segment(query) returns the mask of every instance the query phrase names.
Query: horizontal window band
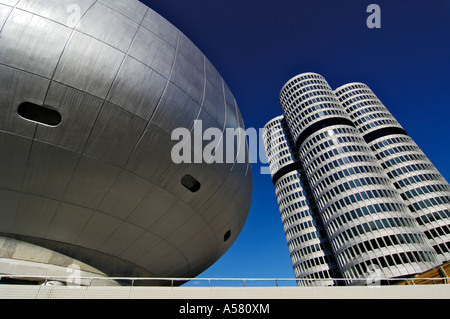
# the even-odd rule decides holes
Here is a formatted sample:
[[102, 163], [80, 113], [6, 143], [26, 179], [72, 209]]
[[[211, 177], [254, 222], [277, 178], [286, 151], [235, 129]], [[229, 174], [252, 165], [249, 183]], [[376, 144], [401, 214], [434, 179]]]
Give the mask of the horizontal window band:
[[385, 136], [398, 134], [403, 135], [407, 135], [407, 133], [404, 129], [397, 127], [385, 127], [387, 128], [382, 128], [369, 133], [363, 136], [364, 140], [368, 143]]
[[334, 117], [336, 118], [330, 118], [324, 119], [311, 125], [304, 130], [299, 136], [296, 142], [296, 149], [298, 150], [301, 144], [311, 135], [317, 131], [318, 131], [326, 127], [338, 125], [347, 125], [355, 128], [355, 127], [354, 123], [350, 120], [345, 118], [338, 117]]
[[295, 162], [283, 167], [274, 174], [272, 178], [273, 184], [275, 185], [279, 179], [290, 172], [298, 170], [303, 169], [303, 167], [300, 162]]

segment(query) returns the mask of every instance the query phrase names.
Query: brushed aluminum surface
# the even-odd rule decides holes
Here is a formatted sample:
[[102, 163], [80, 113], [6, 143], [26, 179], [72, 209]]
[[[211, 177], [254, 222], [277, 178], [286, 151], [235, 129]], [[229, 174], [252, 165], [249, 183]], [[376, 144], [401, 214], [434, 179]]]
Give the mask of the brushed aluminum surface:
[[[181, 126], [192, 132], [195, 120], [202, 120], [203, 130], [210, 128], [244, 128], [243, 120], [236, 102], [229, 88], [213, 65], [184, 34], [156, 12], [136, 0], [0, 0], [0, 235], [17, 244], [15, 249], [0, 247], [1, 257], [31, 262], [32, 256], [29, 243], [55, 251], [40, 266], [48, 263], [55, 267], [67, 267], [67, 260], [72, 259], [88, 269], [80, 270], [111, 276], [160, 276], [193, 277], [205, 270], [224, 254], [236, 239], [243, 227], [249, 211], [252, 191], [251, 167], [247, 155], [245, 163], [173, 163], [170, 150], [179, 142], [171, 139], [171, 131]], [[24, 102], [46, 107], [61, 115], [61, 123], [55, 127], [21, 117], [16, 110]], [[181, 184], [181, 179], [189, 173], [202, 186], [194, 193]], [[248, 149], [235, 146], [233, 155], [248, 154]], [[202, 148], [210, 142], [201, 140]]]

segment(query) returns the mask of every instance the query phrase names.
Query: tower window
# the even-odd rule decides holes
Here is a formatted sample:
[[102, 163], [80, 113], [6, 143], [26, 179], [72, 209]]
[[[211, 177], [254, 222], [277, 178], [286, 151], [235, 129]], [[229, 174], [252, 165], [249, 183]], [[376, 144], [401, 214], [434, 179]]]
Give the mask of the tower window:
[[62, 118], [60, 113], [54, 110], [32, 103], [28, 102], [23, 102], [25, 103], [20, 104], [18, 108], [18, 112], [20, 116], [26, 119], [37, 123], [42, 124], [49, 126], [56, 126], [60, 124]]
[[187, 174], [183, 176], [181, 180], [181, 184], [193, 193], [198, 191], [199, 190], [201, 185], [200, 184], [195, 178], [188, 174]]

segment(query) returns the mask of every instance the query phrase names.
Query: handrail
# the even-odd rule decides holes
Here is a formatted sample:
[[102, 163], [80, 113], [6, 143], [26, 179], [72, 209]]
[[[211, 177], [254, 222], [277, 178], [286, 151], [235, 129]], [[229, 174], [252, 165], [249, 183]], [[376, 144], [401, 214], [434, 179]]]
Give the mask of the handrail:
[[[79, 284], [83, 286], [91, 286], [93, 281], [115, 281], [130, 282], [133, 287], [137, 282], [141, 281], [168, 282], [172, 288], [176, 282], [207, 282], [209, 287], [211, 287], [211, 282], [241, 282], [243, 287], [249, 287], [248, 282], [272, 282], [277, 287], [282, 284], [287, 282], [297, 284], [303, 282], [315, 282], [319, 287], [321, 282], [338, 282], [342, 281], [351, 282], [355, 282], [354, 286], [375, 286], [380, 282], [385, 282], [389, 283], [393, 282], [402, 283], [406, 283], [410, 282], [414, 285], [416, 281], [431, 281], [434, 285], [442, 280], [442, 284], [450, 284], [450, 277], [445, 277], [423, 278], [419, 277], [407, 278], [376, 278], [376, 282], [370, 281], [365, 278], [329, 278], [321, 279], [299, 278], [199, 278], [155, 277], [85, 277], [81, 276], [76, 278], [76, 282], [81, 283], [81, 280], [90, 284]], [[56, 281], [74, 283], [73, 279], [66, 276], [47, 276], [25, 275], [14, 275], [0, 274], [0, 280], [5, 278], [12, 279], [19, 279], [33, 281], [41, 281], [44, 285], [51, 281]], [[366, 282], [366, 284], [361, 283]]]

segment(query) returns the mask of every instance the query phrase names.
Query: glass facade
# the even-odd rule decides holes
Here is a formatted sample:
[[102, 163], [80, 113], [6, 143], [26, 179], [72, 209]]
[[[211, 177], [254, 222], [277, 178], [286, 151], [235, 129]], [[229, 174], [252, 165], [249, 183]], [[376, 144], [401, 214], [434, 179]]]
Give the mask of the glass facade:
[[360, 83], [351, 83], [334, 90], [344, 108], [349, 114], [362, 136], [366, 139], [369, 146], [412, 214], [415, 218], [417, 223], [426, 236], [436, 252], [441, 262], [450, 261], [450, 187], [448, 183], [418, 146], [406, 132], [367, 85]]
[[[286, 178], [295, 183], [304, 179], [301, 189], [290, 188], [300, 194], [304, 188], [312, 195], [306, 203], [315, 214], [316, 224], [322, 226], [321, 239], [330, 243], [330, 260], [335, 261], [339, 272], [346, 280], [346, 284], [359, 283], [370, 275], [371, 269], [380, 269], [382, 278], [405, 276], [425, 271], [440, 264], [438, 245], [448, 241], [442, 235], [438, 236], [441, 241], [436, 245], [438, 239], [429, 235], [430, 230], [424, 227], [425, 219], [418, 218], [413, 209], [427, 205], [423, 197], [408, 201], [419, 189], [423, 193], [435, 193], [427, 200], [437, 206], [424, 215], [434, 218], [433, 222], [427, 219], [428, 225], [447, 216], [448, 208], [443, 207], [450, 197], [444, 193], [449, 190], [449, 186], [423, 154], [389, 112], [366, 86], [357, 84], [333, 91], [324, 78], [316, 73], [304, 73], [293, 78], [285, 84], [280, 94], [280, 99], [283, 115], [269, 122], [264, 129], [274, 131], [278, 139], [288, 141], [300, 170], [295, 173], [283, 171], [284, 177], [276, 175], [281, 165], [275, 160], [288, 156], [281, 144], [273, 143], [273, 139], [265, 138], [265, 144], [274, 183], [283, 223], [286, 219], [283, 214], [293, 198], [282, 197]], [[421, 183], [400, 190], [400, 184], [413, 184], [411, 174], [393, 179], [393, 170], [411, 166]], [[394, 138], [403, 138], [401, 144], [391, 141], [389, 146], [379, 143]], [[301, 241], [308, 227], [297, 231], [297, 240]], [[288, 244], [293, 232], [285, 227]], [[439, 179], [433, 183], [423, 184], [425, 178]], [[442, 228], [438, 234], [448, 234], [448, 228]], [[389, 150], [394, 147], [401, 148], [405, 153]], [[275, 129], [275, 123], [285, 122], [287, 127], [280, 124]], [[391, 152], [398, 153], [394, 157]]]
[[298, 286], [323, 286], [336, 284], [330, 278], [335, 278], [337, 269], [330, 246], [319, 217], [314, 203], [311, 199], [308, 183], [305, 178], [305, 173], [299, 162], [298, 155], [293, 146], [293, 140], [288, 132], [287, 124], [282, 116], [280, 116], [267, 123], [262, 134], [269, 165], [273, 180], [281, 218], [296, 278], [303, 279], [298, 282]]

